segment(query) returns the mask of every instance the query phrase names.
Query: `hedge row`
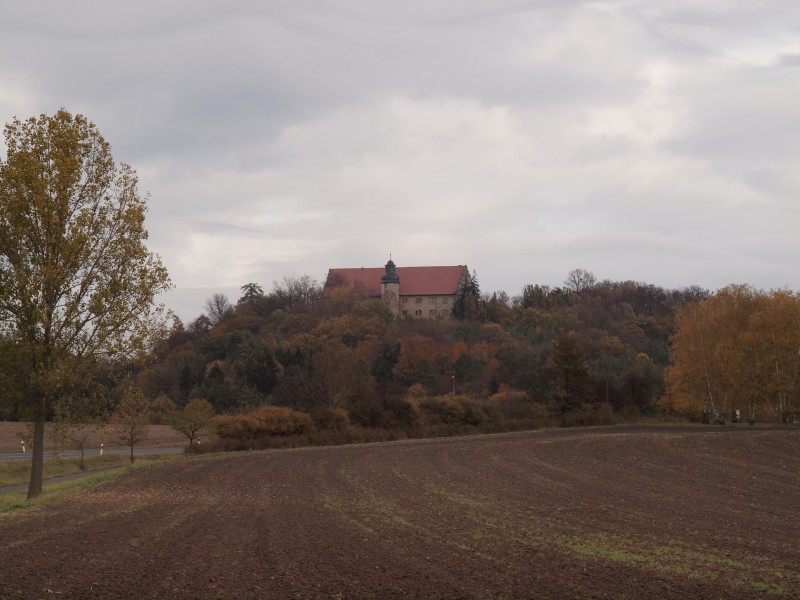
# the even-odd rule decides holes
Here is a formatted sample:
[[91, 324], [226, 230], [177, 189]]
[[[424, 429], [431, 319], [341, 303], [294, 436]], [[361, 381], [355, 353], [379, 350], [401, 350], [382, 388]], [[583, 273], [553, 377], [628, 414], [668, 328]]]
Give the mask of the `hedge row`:
[[508, 390], [496, 394], [486, 401], [462, 396], [409, 397], [399, 401], [402, 406], [393, 405], [392, 412], [404, 414], [401, 427], [396, 419], [392, 427], [367, 427], [351, 424], [348, 413], [340, 408], [321, 407], [309, 414], [280, 406], [263, 406], [245, 413], [215, 417], [219, 441], [215, 447], [207, 447], [203, 449], [236, 450], [370, 442], [400, 439], [511, 431], [556, 426], [608, 424], [615, 419], [609, 407], [587, 406], [570, 414], [565, 423], [565, 415], [544, 405], [531, 402], [526, 393]]

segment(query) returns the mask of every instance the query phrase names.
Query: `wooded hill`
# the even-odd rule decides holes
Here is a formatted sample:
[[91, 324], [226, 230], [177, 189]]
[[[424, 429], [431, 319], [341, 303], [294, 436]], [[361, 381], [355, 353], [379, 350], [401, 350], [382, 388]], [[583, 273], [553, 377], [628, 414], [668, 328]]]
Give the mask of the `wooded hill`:
[[[745, 286], [729, 286], [713, 294], [698, 287], [670, 290], [638, 282], [595, 281], [590, 272], [575, 270], [562, 287], [529, 284], [513, 299], [503, 292], [482, 295], [476, 278], [454, 303], [454, 317], [435, 320], [396, 318], [381, 301], [341, 287], [325, 298], [320, 285], [309, 277], [286, 278], [266, 294], [258, 284], [247, 284], [235, 305], [218, 293], [206, 301], [207, 311], [186, 326], [175, 318], [145, 365], [107, 364], [74, 376], [64, 394], [74, 396], [96, 414], [111, 415], [122, 395], [119, 381], [131, 378], [151, 404], [156, 423], [195, 398], [209, 401], [217, 414], [236, 414], [267, 406], [285, 407], [310, 415], [317, 429], [358, 427], [432, 434], [477, 429], [496, 430], [534, 426], [603, 423], [639, 415], [673, 415], [690, 419], [723, 422], [739, 409], [742, 421], [793, 422], [800, 412], [800, 296], [787, 290], [764, 292]], [[25, 370], [16, 363], [13, 344], [0, 340], [1, 419], [24, 419]]]
[[156, 353], [154, 364], [140, 371], [136, 378], [146, 395], [183, 406], [192, 398], [206, 398], [218, 413], [231, 413], [268, 403], [310, 413], [320, 409], [342, 409], [352, 423], [368, 427], [401, 427], [409, 424], [408, 398], [463, 397], [500, 403], [507, 418], [546, 413], [569, 422], [569, 413], [598, 410], [645, 414], [655, 412], [665, 391], [664, 373], [669, 361], [669, 339], [675, 332], [675, 309], [689, 302], [707, 299], [708, 293], [701, 289], [668, 290], [637, 282], [603, 282], [552, 288], [528, 284], [515, 299], [501, 293], [481, 295], [476, 281], [456, 303], [457, 318], [433, 320], [396, 319], [382, 302], [346, 289], [335, 290], [332, 297], [323, 299], [320, 286], [308, 277], [287, 279], [266, 294], [254, 283], [242, 287], [243, 295], [234, 306], [218, 295], [208, 300], [208, 312], [186, 326], [177, 322]]

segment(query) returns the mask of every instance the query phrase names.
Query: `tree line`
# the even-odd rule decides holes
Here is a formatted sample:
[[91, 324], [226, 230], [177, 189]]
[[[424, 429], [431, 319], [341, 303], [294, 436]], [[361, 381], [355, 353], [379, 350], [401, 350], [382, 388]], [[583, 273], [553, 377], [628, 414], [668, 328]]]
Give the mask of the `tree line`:
[[672, 341], [672, 363], [667, 372], [668, 396], [666, 400], [670, 409], [679, 411], [701, 412], [705, 421], [724, 422], [728, 419], [766, 420], [786, 423], [795, 421], [800, 414], [800, 294], [787, 290], [760, 291], [746, 285], [731, 285], [720, 290], [703, 302], [693, 302], [679, 308], [676, 315], [676, 332]]
[[207, 300], [205, 313], [186, 325], [176, 319], [155, 352], [150, 365], [137, 371], [136, 380], [146, 394], [181, 407], [194, 398], [206, 399], [218, 413], [231, 413], [269, 404], [311, 413], [320, 408], [344, 409], [351, 422], [366, 427], [401, 427], [408, 411], [404, 399], [460, 395], [486, 400], [511, 392], [528, 404], [542, 406], [558, 417], [576, 411], [590, 411], [602, 405], [620, 413], [649, 414], [658, 411], [665, 388], [664, 374], [669, 362], [669, 340], [674, 332], [674, 308], [709, 296], [702, 289], [668, 290], [636, 282], [584, 281], [578, 286], [551, 287], [531, 284], [514, 298], [502, 292], [482, 294], [474, 277], [465, 302], [455, 304], [471, 307], [457, 318], [430, 320], [396, 319], [382, 302], [354, 290], [338, 287], [329, 298], [322, 295], [320, 285], [308, 276], [286, 278], [266, 294], [258, 283], [244, 284], [241, 297], [235, 303], [218, 294]]

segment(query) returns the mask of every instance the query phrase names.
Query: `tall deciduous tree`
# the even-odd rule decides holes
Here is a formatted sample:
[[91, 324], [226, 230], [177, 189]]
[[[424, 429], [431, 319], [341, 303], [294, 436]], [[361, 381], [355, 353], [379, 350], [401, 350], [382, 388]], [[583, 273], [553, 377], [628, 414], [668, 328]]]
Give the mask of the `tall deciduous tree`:
[[294, 311], [307, 309], [316, 303], [322, 296], [322, 286], [307, 274], [299, 277], [293, 275], [291, 276], [284, 276], [282, 282], [273, 281], [273, 290], [271, 294], [277, 301], [278, 305], [285, 310], [290, 312]]
[[751, 328], [762, 341], [763, 350], [759, 355], [762, 372], [766, 381], [764, 387], [764, 398], [767, 409], [778, 421], [789, 422], [794, 419], [800, 408], [800, 297], [797, 293], [785, 290], [773, 290], [768, 297], [762, 299], [759, 310], [751, 319]]
[[800, 295], [785, 290], [761, 291], [742, 285], [731, 285], [720, 290], [709, 299], [689, 304], [677, 311], [676, 324], [677, 330], [672, 339], [671, 365], [668, 371], [669, 399], [674, 409], [703, 410], [704, 415], [722, 418], [731, 410], [746, 409], [749, 421], [754, 422], [760, 406], [778, 420], [789, 420], [800, 407]]
[[161, 309], [154, 304], [155, 295], [169, 288], [169, 277], [158, 256], [147, 251], [145, 223], [146, 199], [137, 191], [138, 177], [129, 165], [114, 163], [110, 148], [94, 124], [81, 115], [73, 115], [62, 109], [52, 116], [44, 115], [23, 120], [15, 119], [5, 127], [6, 159], [0, 162], [0, 325], [10, 333], [20, 355], [24, 355], [29, 371], [26, 400], [33, 413], [35, 427], [29, 497], [41, 495], [42, 482], [44, 424], [49, 412], [63, 390], [70, 374], [78, 372], [80, 366], [98, 360], [107, 362], [133, 356], [147, 348], [154, 333], [162, 327]]
[[756, 396], [763, 385], [758, 370], [753, 368], [758, 356], [759, 342], [749, 329], [749, 320], [757, 305], [759, 294], [749, 286], [730, 286], [719, 291], [709, 300], [687, 304], [676, 311], [677, 330], [672, 339], [671, 358], [672, 364], [669, 370], [670, 401], [675, 409], [701, 409], [705, 419], [722, 419], [729, 409], [736, 408]]

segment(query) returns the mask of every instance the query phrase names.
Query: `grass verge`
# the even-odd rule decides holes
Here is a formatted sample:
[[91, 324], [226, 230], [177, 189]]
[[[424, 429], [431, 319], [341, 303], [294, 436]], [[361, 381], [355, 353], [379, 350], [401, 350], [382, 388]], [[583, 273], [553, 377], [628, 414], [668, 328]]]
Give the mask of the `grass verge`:
[[[80, 457], [72, 457], [56, 459], [48, 459], [44, 461], [44, 480], [88, 471], [94, 471], [119, 467], [130, 465], [130, 457], [126, 454], [108, 454], [103, 456], [87, 456], [84, 460], [86, 469], [80, 469]], [[0, 461], [0, 488], [15, 485], [26, 484], [30, 481], [30, 460], [17, 460], [15, 461]], [[154, 454], [152, 455], [138, 455], [134, 464], [145, 463], [151, 463], [155, 460], [162, 460], [166, 457], [176, 455]]]
[[[33, 500], [27, 500], [27, 488], [0, 494], [0, 514], [21, 510], [47, 503], [67, 495], [72, 492], [100, 484], [124, 472], [183, 457], [180, 453], [138, 457], [132, 466], [127, 456], [114, 456], [92, 457], [91, 461], [87, 458], [86, 472], [107, 469], [100, 473], [87, 473], [82, 477], [51, 484], [45, 483], [42, 496]], [[79, 468], [77, 460], [47, 460], [45, 467], [45, 480], [57, 477], [85, 473]], [[0, 463], [0, 482], [9, 481], [0, 486], [24, 484], [28, 482], [30, 465], [26, 464], [26, 470], [4, 469], [12, 463]]]

